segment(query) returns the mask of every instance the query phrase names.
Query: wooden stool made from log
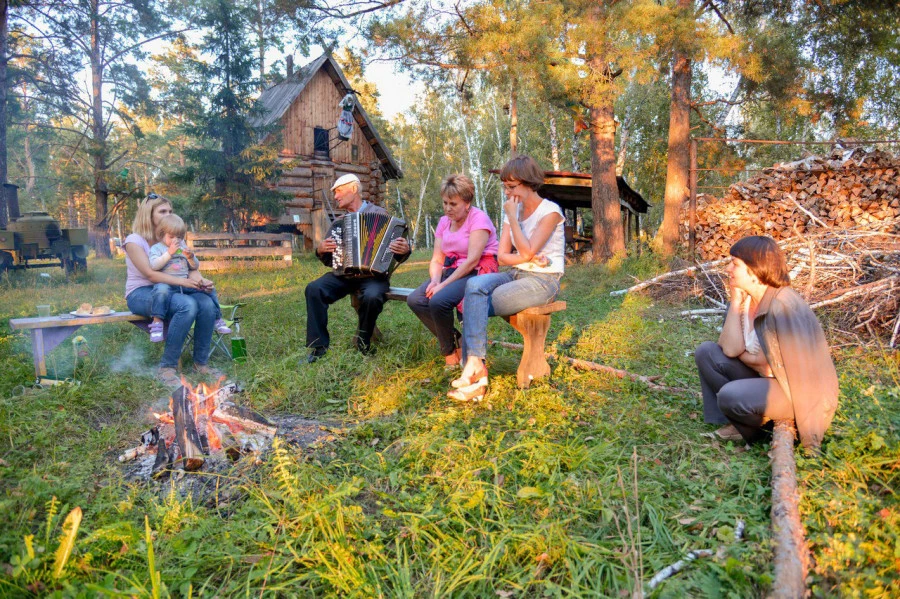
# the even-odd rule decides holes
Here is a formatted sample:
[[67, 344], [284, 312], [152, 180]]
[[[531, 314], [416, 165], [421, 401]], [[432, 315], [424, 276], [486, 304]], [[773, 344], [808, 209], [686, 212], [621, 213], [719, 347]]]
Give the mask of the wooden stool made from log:
[[528, 388], [533, 380], [550, 375], [550, 366], [546, 360], [545, 349], [546, 336], [549, 328], [552, 313], [566, 310], [566, 301], [557, 301], [546, 305], [529, 308], [518, 313], [504, 318], [514, 328], [522, 334], [524, 348], [523, 353], [517, 372], [517, 383], [519, 388]]

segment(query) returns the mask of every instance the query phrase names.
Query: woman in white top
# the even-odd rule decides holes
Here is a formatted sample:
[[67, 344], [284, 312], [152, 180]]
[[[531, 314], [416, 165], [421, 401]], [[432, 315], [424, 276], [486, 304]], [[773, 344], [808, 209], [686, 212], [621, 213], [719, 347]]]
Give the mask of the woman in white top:
[[504, 204], [504, 219], [497, 258], [500, 265], [513, 267], [504, 272], [473, 277], [468, 281], [465, 293], [463, 327], [465, 362], [462, 376], [451, 383], [453, 388], [447, 396], [459, 401], [480, 401], [486, 392], [488, 381], [488, 372], [484, 362], [487, 348], [487, 323], [490, 316], [508, 316], [530, 307], [544, 305], [555, 300], [560, 288], [560, 279], [564, 271], [564, 216], [558, 205], [539, 196], [536, 190], [544, 183], [544, 172], [531, 157], [520, 155], [507, 162], [501, 170], [500, 176], [507, 198]]

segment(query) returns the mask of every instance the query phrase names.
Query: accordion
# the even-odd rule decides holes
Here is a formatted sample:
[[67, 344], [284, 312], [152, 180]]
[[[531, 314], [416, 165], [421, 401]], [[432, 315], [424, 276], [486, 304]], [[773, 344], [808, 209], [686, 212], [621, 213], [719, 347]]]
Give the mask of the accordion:
[[379, 275], [390, 275], [398, 264], [393, 253], [388, 249], [391, 242], [406, 235], [407, 229], [406, 222], [386, 214], [370, 212], [355, 212], [346, 214], [338, 219], [332, 229], [332, 235], [338, 245], [331, 256], [334, 275], [350, 277], [369, 277]]

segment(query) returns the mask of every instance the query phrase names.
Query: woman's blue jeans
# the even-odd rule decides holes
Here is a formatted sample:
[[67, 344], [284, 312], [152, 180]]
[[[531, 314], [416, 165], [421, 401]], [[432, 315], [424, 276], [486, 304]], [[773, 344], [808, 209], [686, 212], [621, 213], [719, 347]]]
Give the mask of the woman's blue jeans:
[[[170, 298], [168, 310], [163, 318], [168, 321], [168, 327], [164, 351], [158, 367], [165, 368], [176, 368], [187, 336], [193, 324], [194, 327], [193, 358], [195, 365], [206, 365], [210, 354], [213, 329], [217, 316], [217, 309], [212, 299], [204, 293], [191, 294], [173, 293]], [[136, 314], [152, 317], [153, 293], [153, 286], [145, 286], [133, 290], [126, 299], [129, 310]]]
[[513, 268], [508, 271], [477, 276], [469, 279], [466, 288], [463, 316], [464, 350], [466, 357], [472, 356], [482, 358], [487, 356], [487, 327], [489, 316], [509, 316], [527, 308], [544, 305], [553, 301], [559, 292], [561, 274], [527, 272], [517, 268]]

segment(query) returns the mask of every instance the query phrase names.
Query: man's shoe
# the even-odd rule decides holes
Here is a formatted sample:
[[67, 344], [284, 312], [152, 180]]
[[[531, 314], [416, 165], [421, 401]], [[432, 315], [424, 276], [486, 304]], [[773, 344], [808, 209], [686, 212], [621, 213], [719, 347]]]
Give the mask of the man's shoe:
[[306, 360], [307, 364], [311, 364], [314, 363], [321, 358], [327, 353], [327, 348], [314, 348], [308, 356]]
[[357, 344], [357, 349], [362, 355], [367, 356], [374, 356], [376, 352], [376, 348], [371, 345], [358, 340], [356, 346]]

